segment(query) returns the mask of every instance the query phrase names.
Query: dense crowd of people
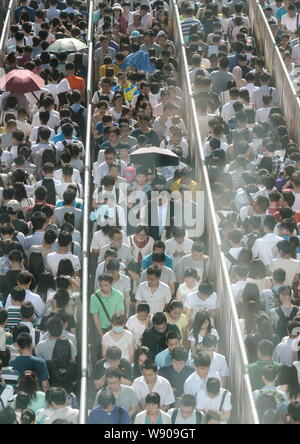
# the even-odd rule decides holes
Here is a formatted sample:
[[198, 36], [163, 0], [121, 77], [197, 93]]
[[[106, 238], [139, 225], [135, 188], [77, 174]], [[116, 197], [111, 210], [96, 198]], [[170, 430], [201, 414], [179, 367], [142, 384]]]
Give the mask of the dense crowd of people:
[[[195, 177], [181, 85], [180, 63], [172, 38], [172, 21], [168, 3], [162, 0], [125, 2], [96, 1], [94, 15], [94, 77], [97, 87], [92, 98], [93, 111], [92, 126], [94, 164], [91, 184], [83, 182], [87, 127], [86, 78], [88, 73], [87, 36], [87, 4], [78, 0], [21, 1], [15, 12], [3, 68], [6, 74], [23, 68], [43, 78], [44, 88], [24, 94], [5, 91], [0, 95], [2, 203], [0, 209], [1, 256], [0, 261], [0, 286], [2, 306], [0, 310], [0, 424], [75, 424], [79, 422], [80, 343], [77, 338], [81, 319], [81, 242], [84, 186], [92, 186], [91, 231], [91, 259], [90, 336], [94, 346], [91, 353], [88, 424], [225, 424], [233, 420], [234, 403], [229, 387], [230, 368], [220, 351], [225, 334], [218, 326], [219, 307], [214, 264], [208, 254], [208, 240], [198, 219], [200, 179]], [[249, 374], [260, 421], [265, 424], [300, 423], [299, 359], [298, 355], [300, 247], [298, 235], [300, 179], [297, 169], [300, 159], [296, 143], [289, 138], [286, 122], [279, 105], [279, 96], [252, 34], [245, 4], [206, 1], [202, 4], [186, 1], [179, 2], [181, 23], [200, 132], [224, 250], [249, 360]], [[65, 44], [71, 38], [83, 43], [83, 50], [71, 51]], [[167, 161], [155, 156], [155, 148], [166, 149]], [[66, 50], [51, 51], [51, 44]], [[177, 156], [176, 166], [169, 160]]]

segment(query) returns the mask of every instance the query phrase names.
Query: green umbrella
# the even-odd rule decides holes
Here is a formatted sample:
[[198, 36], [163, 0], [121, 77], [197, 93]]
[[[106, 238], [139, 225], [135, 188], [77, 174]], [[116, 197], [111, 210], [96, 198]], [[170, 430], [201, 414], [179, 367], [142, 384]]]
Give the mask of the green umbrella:
[[88, 48], [88, 46], [79, 40], [75, 38], [62, 38], [64, 39], [59, 39], [49, 46], [48, 51], [49, 52], [53, 53], [72, 52], [77, 52]]

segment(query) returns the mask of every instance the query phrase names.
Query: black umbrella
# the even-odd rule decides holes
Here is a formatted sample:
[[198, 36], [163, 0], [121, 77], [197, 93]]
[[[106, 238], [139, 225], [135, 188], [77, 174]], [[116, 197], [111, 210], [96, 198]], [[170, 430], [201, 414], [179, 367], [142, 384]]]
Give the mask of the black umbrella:
[[178, 166], [179, 162], [179, 157], [174, 153], [170, 150], [156, 147], [152, 146], [152, 147], [141, 148], [131, 154], [130, 153], [130, 158], [133, 163], [143, 166], [154, 168], [158, 167], [171, 166]]

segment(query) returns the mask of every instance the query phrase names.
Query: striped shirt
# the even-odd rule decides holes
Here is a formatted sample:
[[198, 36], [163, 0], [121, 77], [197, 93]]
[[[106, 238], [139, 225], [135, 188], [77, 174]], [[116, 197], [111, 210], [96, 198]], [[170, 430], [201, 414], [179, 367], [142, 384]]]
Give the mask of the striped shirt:
[[200, 21], [192, 17], [188, 17], [181, 21], [181, 26], [184, 39], [184, 42], [187, 43], [189, 42], [190, 31], [193, 26], [197, 27], [196, 28], [196, 32], [204, 29]]
[[20, 313], [21, 307], [19, 306], [10, 306], [7, 308], [8, 316], [7, 321], [5, 329], [10, 332], [12, 331], [14, 327], [20, 323]]

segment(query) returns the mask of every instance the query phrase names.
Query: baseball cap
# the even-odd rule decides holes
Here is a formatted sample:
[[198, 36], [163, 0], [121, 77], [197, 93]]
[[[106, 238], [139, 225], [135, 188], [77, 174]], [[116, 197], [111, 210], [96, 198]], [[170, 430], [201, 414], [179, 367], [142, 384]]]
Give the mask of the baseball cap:
[[136, 175], [136, 169], [133, 167], [126, 167], [124, 171], [124, 178], [125, 178], [127, 182], [131, 182], [135, 179]]
[[16, 200], [10, 200], [7, 205], [7, 209], [11, 208], [13, 212], [17, 212], [21, 210], [22, 207], [21, 206], [20, 202], [19, 202]]
[[133, 31], [130, 36], [131, 39], [132, 37], [132, 39], [141, 37], [141, 35], [139, 31]]
[[162, 30], [160, 30], [157, 35], [157, 38], [161, 36], [163, 36], [167, 37], [167, 34]]

